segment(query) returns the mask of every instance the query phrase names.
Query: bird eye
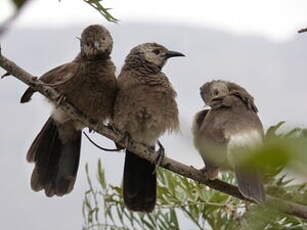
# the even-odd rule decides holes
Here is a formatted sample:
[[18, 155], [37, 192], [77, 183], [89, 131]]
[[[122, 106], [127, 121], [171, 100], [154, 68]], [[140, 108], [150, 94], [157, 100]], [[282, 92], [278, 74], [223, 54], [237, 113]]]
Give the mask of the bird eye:
[[157, 55], [160, 54], [160, 50], [158, 49], [154, 49], [156, 50], [151, 51]]
[[215, 96], [219, 94], [219, 92], [216, 88], [214, 91], [214, 94]]

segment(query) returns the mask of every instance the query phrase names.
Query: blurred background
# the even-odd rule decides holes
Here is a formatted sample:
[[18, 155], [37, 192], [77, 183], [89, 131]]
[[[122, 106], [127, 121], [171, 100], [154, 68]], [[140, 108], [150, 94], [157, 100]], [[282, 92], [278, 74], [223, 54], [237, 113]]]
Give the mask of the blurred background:
[[[176, 135], [169, 136], [165, 135], [162, 140], [167, 150], [168, 156], [198, 168], [204, 165], [193, 147], [191, 133], [191, 125], [194, 114], [203, 107], [199, 94], [199, 87], [204, 83], [213, 79], [222, 79], [236, 82], [246, 88], [255, 98], [265, 128], [282, 120], [286, 121], [288, 127], [298, 126], [307, 127], [307, 92], [306, 88], [307, 34], [298, 35], [297, 30], [307, 26], [307, 2], [303, 0], [230, 0], [211, 1], [207, 0], [157, 0], [153, 1], [135, 0], [107, 0], [103, 2], [104, 6], [113, 8], [111, 14], [120, 20], [117, 24], [107, 22], [97, 11], [81, 0], [33, 0], [25, 5], [20, 15], [10, 26], [7, 32], [0, 37], [3, 54], [34, 75], [39, 76], [50, 69], [74, 58], [79, 50], [79, 42], [76, 38], [87, 25], [100, 23], [105, 25], [112, 33], [114, 40], [113, 60], [116, 64], [118, 73], [130, 49], [136, 45], [145, 42], [158, 42], [173, 50], [185, 53], [186, 57], [172, 60], [165, 66], [164, 71], [169, 77], [178, 94], [181, 124], [181, 132]], [[83, 223], [81, 208], [82, 200], [87, 187], [84, 166], [87, 161], [90, 165], [90, 172], [94, 178], [97, 159], [102, 158], [106, 170], [107, 180], [113, 184], [120, 185], [123, 168], [123, 153], [108, 153], [100, 151], [83, 138], [81, 159], [77, 182], [72, 193], [61, 198], [46, 198], [43, 192], [37, 193], [31, 191], [30, 182], [32, 167], [25, 159], [26, 153], [33, 140], [48, 117], [51, 108], [42, 96], [36, 95], [30, 103], [23, 105], [19, 104], [20, 97], [27, 86], [11, 76], [0, 81], [0, 101], [1, 115], [0, 144], [1, 148], [0, 161], [0, 214], [1, 228], [18, 230], [23, 229], [81, 229]], [[12, 15], [14, 7], [9, 0], [0, 0], [0, 23]], [[111, 142], [98, 135], [93, 135], [93, 139], [104, 146], [114, 147]], [[0, 75], [5, 72], [1, 68]]]

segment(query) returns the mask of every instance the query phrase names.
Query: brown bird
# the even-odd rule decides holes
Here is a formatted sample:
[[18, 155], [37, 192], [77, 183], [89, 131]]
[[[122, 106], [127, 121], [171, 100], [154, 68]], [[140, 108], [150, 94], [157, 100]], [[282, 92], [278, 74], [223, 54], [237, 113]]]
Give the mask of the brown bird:
[[[115, 67], [110, 57], [113, 43], [112, 37], [107, 29], [100, 25], [89, 25], [82, 33], [80, 41], [81, 43], [81, 51], [77, 58], [71, 62], [55, 68], [43, 75], [40, 80], [49, 85], [54, 86], [55, 89], [62, 94], [65, 99], [76, 107], [99, 125], [111, 118], [117, 87], [115, 75]], [[62, 196], [70, 192], [73, 188], [75, 183], [78, 167], [80, 155], [81, 137], [81, 131], [85, 126], [78, 121], [73, 119], [56, 105], [53, 112], [38, 135], [35, 139], [27, 153], [27, 161], [36, 163], [32, 175], [31, 182], [31, 186], [34, 191], [39, 191], [44, 189], [47, 196]], [[23, 103], [29, 101], [32, 95], [35, 91], [29, 87], [20, 100]]]
[[265, 200], [265, 196], [264, 189], [259, 172], [256, 168], [250, 165], [246, 166], [241, 163], [248, 156], [248, 152], [262, 144], [264, 135], [262, 124], [257, 114], [257, 109], [254, 103], [254, 99], [245, 89], [234, 83], [223, 81], [212, 81], [205, 84], [201, 87], [201, 96], [206, 104], [210, 106], [211, 110], [203, 110], [197, 113], [194, 120], [193, 127], [194, 143], [201, 155], [205, 163], [205, 172], [210, 180], [214, 180], [218, 176], [219, 168], [228, 169], [233, 169], [237, 179], [239, 189], [242, 195], [257, 202], [261, 202]]
[[[179, 126], [177, 104], [175, 100], [176, 94], [166, 75], [160, 71], [170, 57], [185, 56], [178, 52], [170, 51], [161, 45], [154, 43], [146, 43], [137, 46], [131, 50], [125, 61], [125, 63], [118, 78], [118, 84], [119, 90], [115, 101], [113, 123], [115, 127], [123, 133], [127, 133], [133, 140], [147, 145], [153, 148], [161, 135], [167, 131], [176, 131]], [[156, 198], [156, 178], [155, 165], [139, 157], [126, 149], [125, 165], [124, 167], [123, 186], [124, 200], [125, 204], [130, 210], [150, 212], [154, 209]]]

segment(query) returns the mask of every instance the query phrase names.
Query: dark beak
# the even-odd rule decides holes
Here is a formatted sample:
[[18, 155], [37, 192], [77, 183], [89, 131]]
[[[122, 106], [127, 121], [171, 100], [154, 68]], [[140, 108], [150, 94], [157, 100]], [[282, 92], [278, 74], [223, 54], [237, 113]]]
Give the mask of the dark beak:
[[167, 51], [165, 55], [167, 59], [172, 57], [185, 56], [185, 55], [179, 52], [175, 51]]
[[213, 109], [219, 108], [221, 104], [221, 102], [218, 97], [215, 97], [211, 99], [207, 104], [209, 106]]

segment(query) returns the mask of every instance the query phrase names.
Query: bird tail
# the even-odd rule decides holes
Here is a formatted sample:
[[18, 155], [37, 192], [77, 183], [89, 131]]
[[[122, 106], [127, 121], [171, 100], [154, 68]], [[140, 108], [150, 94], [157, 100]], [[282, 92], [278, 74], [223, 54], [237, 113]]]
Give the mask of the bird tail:
[[20, 100], [20, 103], [25, 103], [30, 101], [32, 96], [35, 92], [35, 90], [30, 87], [29, 87], [22, 96]]
[[[34, 162], [35, 164], [31, 179], [31, 186], [34, 191], [39, 191], [44, 189], [47, 196], [50, 197], [54, 195], [62, 196], [68, 193], [73, 189], [75, 182], [79, 163], [81, 140], [81, 132], [71, 128], [68, 133], [64, 131], [62, 125], [58, 124], [51, 116], [47, 121], [42, 129], [33, 142], [27, 154], [27, 160], [30, 162]], [[67, 136], [63, 137], [63, 132]]]
[[125, 164], [124, 168], [123, 187], [124, 202], [128, 209], [135, 211], [151, 212], [154, 208], [156, 201], [156, 191], [157, 183], [155, 169], [155, 165], [139, 157], [130, 151], [126, 150]]
[[257, 203], [264, 202], [265, 200], [265, 194], [264, 187], [262, 182], [261, 177], [257, 171], [255, 170], [247, 169], [240, 167], [236, 167], [235, 169], [236, 179], [237, 177], [238, 186], [240, 193], [245, 197], [252, 200], [256, 201]]

